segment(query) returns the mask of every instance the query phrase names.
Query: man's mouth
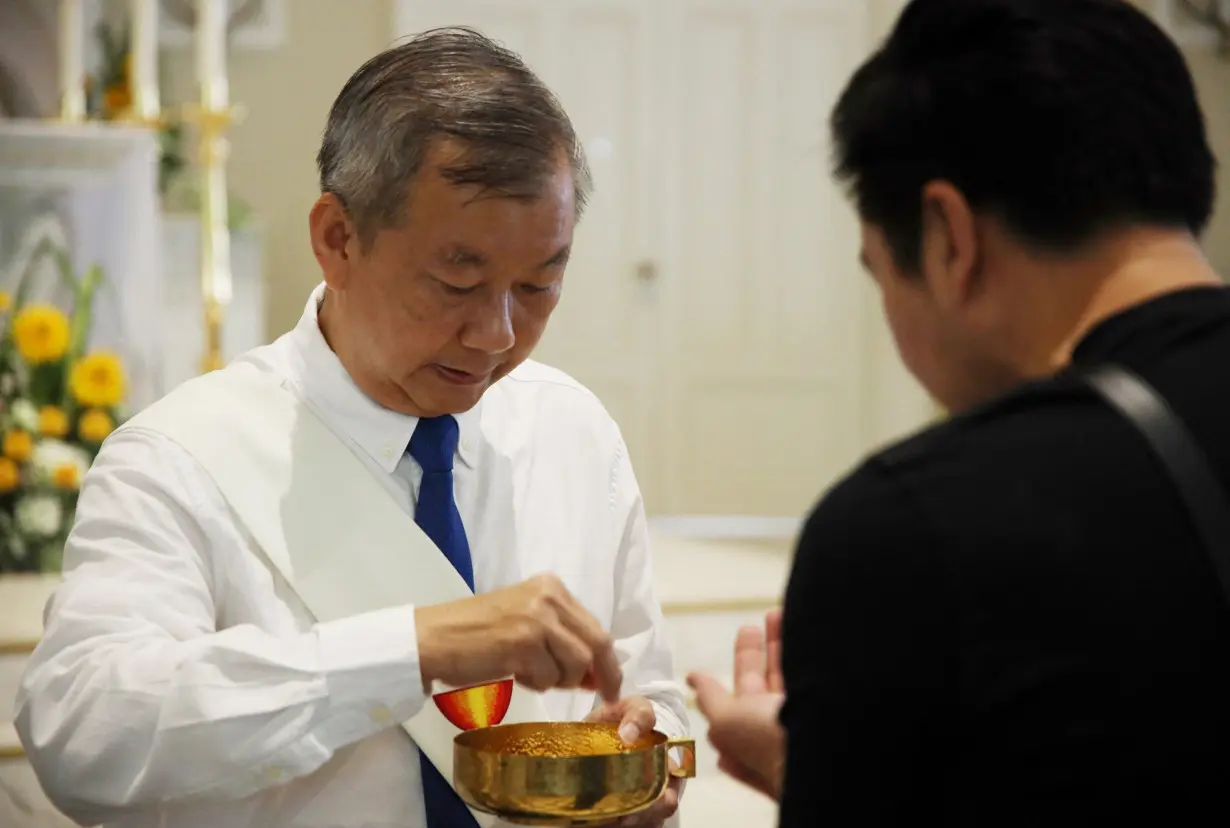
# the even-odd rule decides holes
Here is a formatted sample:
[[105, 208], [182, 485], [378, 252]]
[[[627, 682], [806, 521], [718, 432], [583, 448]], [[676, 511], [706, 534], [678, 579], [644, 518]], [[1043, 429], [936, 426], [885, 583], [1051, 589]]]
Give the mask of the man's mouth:
[[478, 385], [486, 381], [490, 376], [490, 372], [474, 373], [437, 364], [432, 367], [441, 378], [452, 384], [466, 386]]

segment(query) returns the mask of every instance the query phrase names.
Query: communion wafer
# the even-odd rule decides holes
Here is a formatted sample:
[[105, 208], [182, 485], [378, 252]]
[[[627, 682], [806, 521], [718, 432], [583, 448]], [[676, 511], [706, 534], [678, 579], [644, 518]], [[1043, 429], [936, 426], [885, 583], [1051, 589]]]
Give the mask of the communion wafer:
[[554, 732], [547, 731], [531, 734], [513, 739], [503, 746], [502, 753], [536, 757], [571, 756], [592, 756], [627, 752], [630, 748], [623, 744], [616, 730], [596, 729], [587, 731]]

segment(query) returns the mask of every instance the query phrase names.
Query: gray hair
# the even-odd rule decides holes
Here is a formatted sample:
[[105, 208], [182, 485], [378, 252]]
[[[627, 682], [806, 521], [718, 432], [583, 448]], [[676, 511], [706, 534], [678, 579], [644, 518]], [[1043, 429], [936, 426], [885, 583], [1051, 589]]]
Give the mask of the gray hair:
[[516, 54], [471, 28], [453, 27], [425, 31], [371, 58], [350, 77], [331, 107], [317, 159], [321, 191], [335, 195], [354, 220], [362, 243], [367, 244], [379, 230], [397, 225], [402, 219], [411, 179], [419, 171], [432, 144], [439, 139], [456, 139], [462, 152], [439, 172], [457, 185], [475, 185], [503, 197], [535, 199], [563, 155], [572, 167], [579, 218], [592, 184], [581, 144], [562, 105]]

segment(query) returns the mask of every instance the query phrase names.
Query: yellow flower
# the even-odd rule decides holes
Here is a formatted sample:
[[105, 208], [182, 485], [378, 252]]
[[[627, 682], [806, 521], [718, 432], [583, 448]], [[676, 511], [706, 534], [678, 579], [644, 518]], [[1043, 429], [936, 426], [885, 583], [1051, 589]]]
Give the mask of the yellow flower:
[[25, 462], [30, 457], [33, 450], [33, 439], [29, 433], [19, 430], [10, 430], [4, 436], [2, 447], [3, 456], [17, 463]]
[[100, 444], [114, 429], [114, 423], [106, 412], [99, 409], [90, 409], [83, 414], [78, 423], [78, 433], [82, 440], [94, 444]]
[[108, 352], [96, 352], [85, 357], [73, 365], [69, 378], [69, 387], [75, 399], [82, 405], [92, 407], [109, 407], [119, 404], [122, 400], [125, 388], [125, 381], [121, 364], [117, 356]]
[[12, 296], [8, 293], [0, 289], [0, 313], [4, 313], [10, 309], [12, 305]]
[[80, 473], [77, 464], [67, 463], [56, 466], [52, 471], [51, 478], [52, 482], [57, 488], [67, 491], [73, 491], [77, 490], [80, 484]]
[[69, 342], [69, 321], [63, 313], [52, 306], [40, 305], [32, 305], [24, 308], [13, 320], [12, 331], [14, 342], [21, 356], [27, 363], [34, 364], [52, 362], [64, 356]]
[[14, 461], [6, 457], [0, 457], [0, 493], [8, 493], [14, 491], [20, 483], [20, 478], [18, 466]]
[[39, 431], [45, 437], [60, 438], [66, 435], [69, 429], [69, 422], [67, 416], [60, 408], [53, 406], [44, 406], [39, 413]]

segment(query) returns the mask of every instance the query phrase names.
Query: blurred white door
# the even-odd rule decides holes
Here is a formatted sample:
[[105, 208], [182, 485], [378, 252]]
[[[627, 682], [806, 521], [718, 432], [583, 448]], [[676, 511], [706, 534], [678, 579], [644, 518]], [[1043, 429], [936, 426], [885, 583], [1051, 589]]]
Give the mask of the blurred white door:
[[827, 116], [843, 85], [867, 50], [866, 3], [847, 0], [677, 0], [672, 6], [672, 44], [665, 52], [669, 148], [664, 179], [666, 232], [664, 302], [667, 359], [663, 363], [667, 507], [674, 513], [802, 514], [819, 492], [865, 449], [866, 283], [857, 266], [858, 232], [852, 213], [828, 172]]
[[623, 428], [652, 514], [800, 515], [829, 483], [869, 447], [866, 371], [870, 344], [868, 290], [857, 265], [857, 224], [828, 171], [827, 115], [840, 89], [868, 48], [867, 5], [859, 0], [403, 0], [396, 9], [398, 35], [445, 25], [472, 25], [518, 51], [561, 99], [576, 125], [593, 167], [596, 191], [578, 232], [563, 301], [536, 356], [574, 375], [597, 393]]

